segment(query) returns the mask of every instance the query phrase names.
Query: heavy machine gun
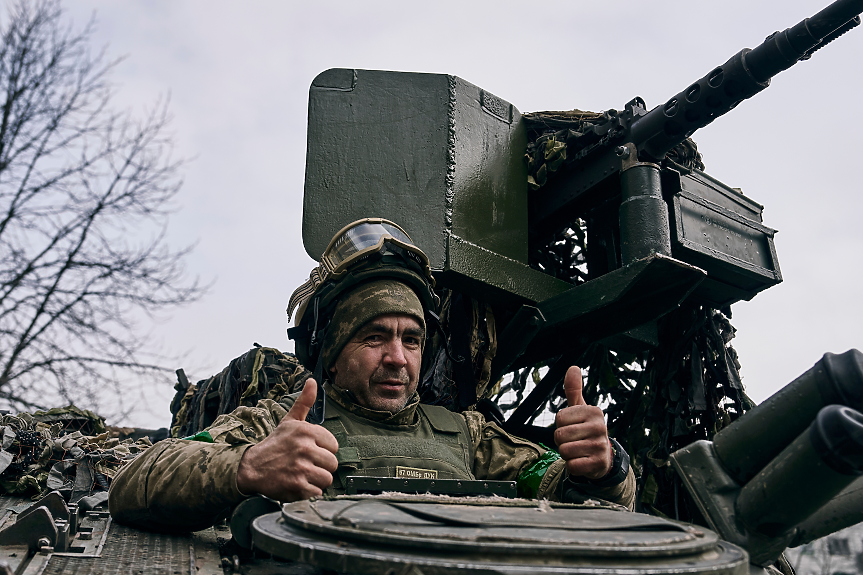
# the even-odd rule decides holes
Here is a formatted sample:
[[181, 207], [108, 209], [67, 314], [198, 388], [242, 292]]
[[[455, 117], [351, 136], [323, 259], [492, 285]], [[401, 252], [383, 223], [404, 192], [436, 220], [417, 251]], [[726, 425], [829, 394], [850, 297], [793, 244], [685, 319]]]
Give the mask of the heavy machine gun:
[[[771, 238], [775, 231], [760, 225], [760, 207], [704, 174], [694, 174], [665, 156], [698, 130], [766, 88], [773, 77], [859, 24], [860, 2], [836, 2], [786, 31], [772, 33], [758, 48], [742, 50], [666, 102], [648, 112], [642, 99], [637, 97], [626, 104], [621, 112], [610, 110], [590, 122], [543, 115], [528, 120], [545, 150], [563, 145], [564, 159], [556, 174], [542, 175], [547, 185], [529, 197], [529, 229], [532, 250], [547, 241], [551, 235], [580, 216], [589, 222], [588, 270], [593, 278], [653, 254], [668, 255], [707, 270], [708, 278], [695, 295], [716, 307], [723, 307], [782, 281]], [[534, 161], [536, 172], [550, 167], [549, 162]], [[567, 124], [587, 127], [580, 130], [568, 129]], [[555, 124], [563, 129], [550, 131]], [[532, 177], [532, 187], [540, 188]]]
[[[768, 86], [770, 78], [858, 24], [863, 0], [838, 0], [814, 16], [773, 35], [753, 50], [743, 50], [649, 113], [641, 98], [633, 98], [621, 111], [609, 110], [601, 114], [521, 114], [512, 104], [455, 76], [343, 69], [327, 70], [314, 79], [310, 91], [303, 236], [307, 253], [317, 260], [333, 234], [346, 224], [371, 214], [401, 223], [429, 256], [438, 285], [493, 305], [497, 334], [497, 351], [491, 367], [490, 382], [513, 370], [545, 362], [551, 369], [505, 423], [509, 430], [530, 435], [525, 425], [557, 387], [566, 369], [593, 343], [613, 338], [618, 344], [643, 349], [658, 345], [657, 320], [686, 301], [696, 301], [720, 310], [782, 281], [771, 229], [762, 223], [761, 205], [669, 153], [693, 133]], [[569, 227], [584, 236], [587, 251], [569, 259], [581, 264], [578, 278], [544, 264], [543, 253], [571, 249], [557, 240]], [[459, 406], [473, 405], [479, 399], [469, 386], [459, 389]]]
[[[623, 111], [608, 110], [602, 122], [583, 132], [568, 130], [564, 136], [568, 151], [562, 177], [558, 176], [555, 187], [530, 198], [530, 229], [532, 242], [540, 241], [579, 215], [593, 196], [600, 195], [607, 180], [619, 178], [634, 161], [659, 162], [674, 148], [695, 132], [769, 86], [771, 78], [802, 60], [810, 58], [813, 53], [860, 23], [861, 3], [854, 0], [840, 0], [785, 31], [773, 33], [755, 49], [744, 49], [666, 102], [648, 112], [642, 99], [638, 96], [626, 104]], [[636, 233], [637, 212], [621, 214], [621, 227], [624, 234]], [[625, 241], [626, 264], [644, 254], [636, 247]], [[661, 243], [654, 246], [645, 244], [639, 248], [670, 255], [669, 245]], [[632, 198], [628, 182], [623, 185], [624, 201]], [[650, 218], [660, 217], [667, 210], [660, 210]]]

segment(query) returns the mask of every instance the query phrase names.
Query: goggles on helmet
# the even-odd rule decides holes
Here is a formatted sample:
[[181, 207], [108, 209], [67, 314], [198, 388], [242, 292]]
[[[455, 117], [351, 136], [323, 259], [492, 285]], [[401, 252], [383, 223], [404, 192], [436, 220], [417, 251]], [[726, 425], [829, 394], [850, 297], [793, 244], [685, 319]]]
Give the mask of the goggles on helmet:
[[435, 280], [431, 274], [428, 257], [415, 245], [405, 230], [391, 221], [379, 218], [365, 218], [342, 228], [334, 237], [322, 255], [319, 266], [312, 270], [308, 281], [298, 288], [291, 297], [287, 311], [289, 322], [295, 308], [299, 306], [301, 310], [321, 284], [329, 280], [337, 280], [372, 256], [399, 255], [417, 264], [432, 288]]

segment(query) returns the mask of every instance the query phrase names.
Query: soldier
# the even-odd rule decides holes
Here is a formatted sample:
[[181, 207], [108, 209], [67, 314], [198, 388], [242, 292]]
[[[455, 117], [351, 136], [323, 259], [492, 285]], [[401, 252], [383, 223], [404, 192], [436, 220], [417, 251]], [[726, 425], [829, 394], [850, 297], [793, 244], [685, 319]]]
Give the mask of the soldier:
[[[605, 499], [633, 508], [636, 481], [621, 446], [608, 437], [602, 410], [584, 403], [580, 368], [571, 366], [564, 379], [568, 406], [557, 414], [555, 438], [561, 458], [540, 446], [511, 435], [476, 412], [454, 413], [441, 406], [420, 405], [417, 390], [429, 324], [437, 325], [437, 299], [427, 257], [398, 225], [379, 219], [365, 219], [346, 227], [335, 236], [309, 280], [292, 295], [287, 313], [299, 306], [297, 326], [289, 331], [301, 362], [315, 373], [300, 391], [275, 401], [266, 399], [218, 418], [208, 431], [213, 444], [174, 439], [162, 441], [122, 470], [113, 481], [108, 505], [116, 521], [148, 529], [192, 530], [209, 526], [249, 495], [260, 494], [285, 502], [323, 495], [344, 493], [344, 478], [349, 475], [516, 480], [525, 495], [556, 500], [581, 501], [589, 497]], [[325, 413], [315, 403], [320, 389], [326, 397]], [[306, 421], [310, 411], [324, 419], [319, 426]]]

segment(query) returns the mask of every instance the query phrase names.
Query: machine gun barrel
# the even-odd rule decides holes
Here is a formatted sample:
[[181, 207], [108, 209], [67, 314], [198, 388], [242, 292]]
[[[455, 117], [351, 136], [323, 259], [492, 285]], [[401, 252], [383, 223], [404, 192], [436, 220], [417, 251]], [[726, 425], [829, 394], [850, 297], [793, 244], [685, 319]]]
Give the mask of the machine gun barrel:
[[[648, 111], [638, 96], [625, 105], [623, 111], [611, 110], [605, 113], [606, 121], [582, 133], [572, 131], [572, 149], [567, 151], [565, 163], [540, 193], [530, 194], [528, 216], [531, 249], [539, 247], [558, 230], [620, 193], [619, 175], [628, 169], [626, 163], [636, 159], [647, 163], [656, 163], [693, 133], [767, 87], [772, 77], [808, 57], [815, 51], [859, 24], [863, 6], [863, 0], [837, 0], [816, 14], [781, 32], [775, 32], [756, 48], [742, 50], [663, 104]], [[635, 159], [622, 151], [630, 147], [635, 147]]]
[[816, 14], [781, 32], [775, 32], [753, 50], [744, 49], [678, 94], [633, 122], [631, 128], [631, 141], [636, 144], [638, 150], [655, 159], [659, 159], [696, 130], [703, 127], [768, 86], [772, 77], [803, 59], [807, 59], [813, 52], [860, 23], [859, 15], [863, 10], [863, 0], [838, 0]]

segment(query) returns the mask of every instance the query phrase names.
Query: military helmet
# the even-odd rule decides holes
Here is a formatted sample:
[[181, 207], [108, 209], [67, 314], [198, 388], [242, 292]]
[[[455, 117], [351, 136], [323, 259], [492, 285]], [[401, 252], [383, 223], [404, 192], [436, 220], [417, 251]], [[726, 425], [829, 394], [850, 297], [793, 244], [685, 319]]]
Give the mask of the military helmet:
[[318, 375], [321, 370], [318, 360], [323, 342], [336, 306], [340, 299], [362, 284], [378, 279], [391, 278], [406, 284], [416, 293], [426, 312], [436, 319], [439, 298], [434, 292], [435, 281], [431, 273], [428, 257], [413, 242], [405, 230], [393, 222], [379, 218], [366, 218], [351, 223], [337, 232], [322, 255], [319, 265], [312, 270], [308, 280], [294, 291], [290, 299], [287, 310], [289, 323], [296, 309], [295, 327], [288, 329], [288, 337], [295, 341], [295, 353], [303, 364]]

